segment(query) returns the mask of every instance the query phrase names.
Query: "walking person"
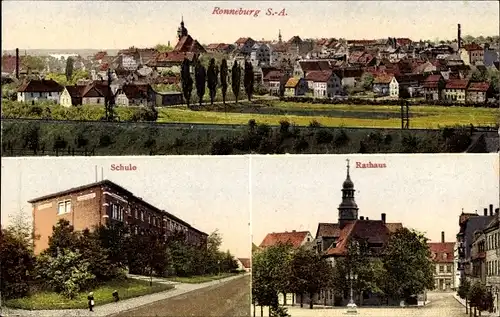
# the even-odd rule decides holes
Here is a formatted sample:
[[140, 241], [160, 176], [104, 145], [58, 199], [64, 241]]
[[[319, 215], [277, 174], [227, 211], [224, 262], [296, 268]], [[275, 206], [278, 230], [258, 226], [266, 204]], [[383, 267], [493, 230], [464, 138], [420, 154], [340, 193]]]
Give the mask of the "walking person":
[[88, 296], [88, 303], [89, 311], [93, 312], [91, 311], [93, 311], [94, 304], [95, 306], [93, 292], [90, 292]]

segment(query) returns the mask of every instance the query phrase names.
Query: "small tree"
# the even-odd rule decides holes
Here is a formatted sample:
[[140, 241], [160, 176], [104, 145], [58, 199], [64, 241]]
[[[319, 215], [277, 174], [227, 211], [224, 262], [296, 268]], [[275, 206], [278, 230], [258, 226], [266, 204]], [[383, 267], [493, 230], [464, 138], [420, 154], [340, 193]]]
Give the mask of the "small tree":
[[370, 73], [364, 73], [361, 78], [361, 81], [364, 89], [366, 90], [370, 90], [372, 87], [374, 80], [374, 76]]
[[228, 73], [228, 67], [226, 59], [223, 59], [221, 63], [220, 72], [220, 78], [221, 86], [223, 101], [225, 107], [227, 89], [228, 87], [227, 79]]
[[68, 57], [68, 58], [66, 62], [66, 66], [65, 73], [67, 81], [70, 82], [72, 78], [73, 74], [74, 66], [74, 62], [72, 57]]
[[190, 103], [193, 86], [193, 82], [190, 71], [190, 63], [188, 59], [184, 59], [181, 66], [181, 78], [182, 90], [183, 96], [186, 102], [187, 107], [190, 108]]
[[212, 106], [216, 95], [217, 87], [217, 71], [214, 58], [211, 58], [209, 66], [207, 72], [207, 84], [210, 94], [210, 100]]
[[237, 104], [240, 91], [241, 83], [241, 69], [239, 65], [235, 59], [232, 69], [231, 78], [231, 80], [232, 90], [235, 97], [235, 101]]
[[247, 95], [248, 99], [248, 101], [251, 101], [251, 98], [253, 94], [254, 88], [254, 73], [252, 64], [246, 60], [245, 64], [244, 73], [244, 83], [245, 91]]
[[84, 290], [95, 277], [89, 270], [90, 263], [77, 251], [75, 252], [68, 249], [63, 249], [58, 255], [54, 257], [48, 254], [41, 255], [37, 265], [37, 269], [40, 278], [44, 279], [47, 283], [54, 291], [62, 294], [69, 298], [74, 298], [80, 291]]
[[79, 233], [75, 232], [73, 227], [68, 221], [64, 219], [60, 219], [54, 227], [53, 225], [53, 231], [52, 235], [48, 238], [48, 248], [42, 252], [56, 258], [60, 251], [65, 249], [70, 250], [76, 250], [78, 245]]

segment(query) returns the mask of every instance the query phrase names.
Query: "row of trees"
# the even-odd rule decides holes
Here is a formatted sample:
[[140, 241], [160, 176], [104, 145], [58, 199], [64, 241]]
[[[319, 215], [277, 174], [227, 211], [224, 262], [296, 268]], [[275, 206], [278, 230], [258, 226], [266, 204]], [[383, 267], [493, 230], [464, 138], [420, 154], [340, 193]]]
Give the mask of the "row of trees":
[[206, 247], [186, 245], [184, 232], [177, 232], [165, 239], [157, 234], [149, 232], [139, 235], [132, 235], [124, 225], [100, 226], [91, 231], [87, 229], [81, 232], [76, 232], [67, 220], [61, 220], [53, 228], [53, 235], [49, 237], [48, 248], [35, 257], [32, 247], [32, 233], [29, 225], [20, 221], [2, 231], [0, 243], [0, 258], [2, 283], [1, 287], [3, 297], [9, 299], [28, 295], [31, 290], [39, 288], [51, 290], [72, 298], [82, 291], [114, 279], [124, 278], [127, 270], [131, 273], [152, 276], [188, 276], [237, 271], [238, 266], [233, 256], [228, 252], [220, 252], [221, 238], [217, 232], [210, 234]]
[[[194, 59], [194, 83], [191, 74], [191, 62], [185, 58], [181, 66], [181, 82], [183, 95], [189, 109], [190, 103], [193, 90], [193, 82], [195, 85], [200, 107], [202, 106], [205, 89], [209, 89], [210, 102], [212, 106], [219, 86], [221, 88], [224, 106], [225, 105], [228, 86], [228, 76], [229, 72], [226, 59], [222, 59], [220, 67], [216, 65], [215, 59], [211, 58], [207, 70], [199, 60]], [[254, 74], [253, 67], [250, 62], [245, 61], [243, 79], [244, 89], [250, 102], [254, 91]], [[237, 103], [240, 95], [242, 72], [241, 68], [235, 60], [231, 70], [231, 87]]]
[[459, 287], [457, 292], [459, 297], [465, 300], [466, 304], [466, 313], [469, 313], [471, 317], [473, 313], [476, 317], [479, 311], [479, 317], [482, 311], [489, 311], [491, 312], [494, 306], [493, 299], [493, 295], [491, 291], [487, 289], [483, 283], [479, 281], [472, 283], [467, 279], [461, 278]]
[[298, 294], [303, 307], [303, 295], [309, 295], [309, 307], [313, 308], [313, 296], [323, 290], [333, 291], [336, 305], [341, 305], [342, 300], [348, 296], [350, 284], [347, 279], [349, 273], [356, 274], [357, 278], [353, 283], [353, 290], [356, 295], [356, 303], [362, 303], [363, 294], [375, 294], [381, 299], [380, 304], [389, 304], [391, 300], [408, 300], [413, 296], [434, 288], [434, 267], [430, 259], [430, 253], [425, 235], [409, 229], [403, 228], [392, 234], [387, 244], [383, 249], [376, 252], [369, 247], [366, 241], [357, 238], [349, 240], [347, 253], [345, 257], [335, 259], [335, 265], [320, 255], [312, 248], [306, 246], [298, 249], [293, 249], [290, 245], [280, 244], [255, 252], [253, 256], [252, 289], [254, 305], [269, 306], [273, 316], [285, 315], [284, 309], [278, 305], [278, 294], [282, 293], [286, 303], [286, 293]]

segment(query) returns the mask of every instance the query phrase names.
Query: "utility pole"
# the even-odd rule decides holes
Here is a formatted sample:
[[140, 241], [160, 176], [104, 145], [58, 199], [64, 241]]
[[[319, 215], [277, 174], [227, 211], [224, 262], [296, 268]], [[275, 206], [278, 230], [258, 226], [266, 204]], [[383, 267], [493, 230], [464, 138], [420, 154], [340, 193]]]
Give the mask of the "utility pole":
[[410, 127], [409, 107], [409, 102], [406, 100], [402, 99], [401, 102], [401, 129], [409, 129]]

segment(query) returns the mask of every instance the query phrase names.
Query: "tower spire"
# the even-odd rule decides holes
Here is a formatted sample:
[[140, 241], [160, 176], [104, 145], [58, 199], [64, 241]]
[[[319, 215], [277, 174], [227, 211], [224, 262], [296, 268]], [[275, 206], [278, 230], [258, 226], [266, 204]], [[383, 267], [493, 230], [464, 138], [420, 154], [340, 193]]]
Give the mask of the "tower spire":
[[349, 159], [346, 159], [347, 165], [347, 177], [350, 178], [350, 173], [349, 175], [350, 169], [350, 163], [349, 165], [350, 161]]
[[342, 228], [346, 221], [353, 221], [358, 219], [358, 207], [355, 201], [355, 197], [354, 196], [355, 192], [354, 185], [350, 177], [350, 160], [346, 158], [347, 165], [346, 172], [346, 178], [343, 183], [342, 194], [342, 201], [338, 208], [339, 214], [338, 219], [339, 217], [339, 223]]

